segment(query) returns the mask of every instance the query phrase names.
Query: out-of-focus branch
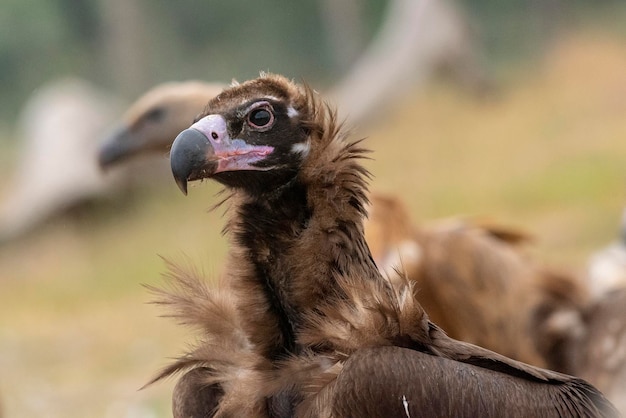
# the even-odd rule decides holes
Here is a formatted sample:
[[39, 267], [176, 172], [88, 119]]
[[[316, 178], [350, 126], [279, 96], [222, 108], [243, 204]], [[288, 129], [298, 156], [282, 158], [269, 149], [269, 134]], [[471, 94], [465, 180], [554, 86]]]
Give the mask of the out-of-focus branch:
[[362, 0], [320, 0], [320, 10], [324, 27], [324, 32], [328, 40], [333, 61], [341, 71], [347, 71], [357, 58], [363, 47], [365, 40], [363, 24]]
[[329, 96], [337, 105], [342, 116], [349, 118], [352, 123], [361, 124], [367, 122], [367, 116], [371, 109], [386, 104], [411, 88], [423, 84], [440, 66], [460, 66], [468, 78], [473, 78], [478, 84], [483, 77], [476, 43], [473, 39], [469, 25], [464, 15], [452, 1], [444, 0], [391, 0], [383, 23], [378, 34], [350, 72], [329, 92]]

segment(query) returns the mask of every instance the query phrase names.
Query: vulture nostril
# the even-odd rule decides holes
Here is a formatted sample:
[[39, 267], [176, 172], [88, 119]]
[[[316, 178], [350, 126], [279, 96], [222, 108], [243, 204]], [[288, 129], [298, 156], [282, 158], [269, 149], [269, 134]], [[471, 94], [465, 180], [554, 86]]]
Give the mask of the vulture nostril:
[[216, 132], [212, 132], [211, 135], [214, 140], [218, 140], [219, 136]]

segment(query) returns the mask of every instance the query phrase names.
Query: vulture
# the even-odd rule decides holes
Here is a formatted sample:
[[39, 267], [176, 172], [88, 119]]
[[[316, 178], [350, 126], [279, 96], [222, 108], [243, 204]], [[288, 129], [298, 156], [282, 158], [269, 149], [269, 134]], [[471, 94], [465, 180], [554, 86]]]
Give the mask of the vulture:
[[[36, 90], [25, 106], [19, 119], [18, 130], [23, 141], [20, 148], [20, 157], [15, 174], [8, 185], [6, 194], [0, 195], [0, 244], [16, 239], [32, 231], [51, 218], [88, 202], [103, 200], [122, 194], [134, 183], [144, 182], [147, 173], [152, 181], [159, 167], [154, 165], [115, 167], [122, 159], [140, 154], [147, 149], [165, 152], [180, 131], [187, 128], [209, 99], [215, 96], [224, 86], [217, 84], [190, 81], [163, 84], [140, 98], [126, 113], [121, 124], [110, 134], [111, 128], [122, 109], [121, 102], [84, 80], [69, 78], [52, 82]], [[103, 173], [97, 162], [108, 171]]]
[[231, 241], [225, 281], [215, 289], [208, 289], [195, 272], [185, 268], [171, 267], [171, 289], [162, 291], [159, 301], [169, 306], [180, 322], [200, 328], [199, 343], [160, 373], [154, 380], [184, 372], [174, 391], [174, 416], [303, 417], [393, 416], [516, 417], [579, 417], [616, 416], [614, 408], [596, 388], [578, 378], [528, 365], [474, 345], [452, 339], [432, 322], [416, 299], [414, 286], [406, 279], [392, 283], [381, 276], [364, 237], [363, 220], [366, 215], [368, 171], [359, 162], [368, 154], [360, 141], [351, 141], [330, 107], [322, 103], [311, 88], [297, 85], [280, 75], [262, 74], [259, 78], [228, 88], [211, 101], [193, 125], [179, 134], [172, 147], [170, 163], [175, 180], [185, 194], [190, 181], [212, 179], [225, 186], [228, 220], [225, 229]]
[[416, 227], [413, 223], [404, 204], [398, 197], [378, 193], [370, 195], [369, 216], [365, 223], [365, 236], [378, 267], [390, 281], [402, 278], [403, 274], [416, 283], [419, 290], [417, 297], [433, 322], [437, 323], [451, 337], [475, 344], [527, 363], [569, 373], [574, 369], [573, 358], [567, 354], [568, 347], [579, 342], [583, 325], [583, 311], [589, 302], [584, 282], [574, 275], [538, 265], [525, 254], [521, 247], [530, 238], [528, 234], [514, 228], [485, 221], [464, 219], [447, 219]]
[[174, 139], [179, 132], [189, 127], [195, 116], [199, 114], [209, 100], [217, 95], [226, 86], [218, 83], [210, 83], [193, 81], [171, 82], [161, 84], [148, 91], [129, 107], [118, 126], [100, 143], [98, 153], [98, 162], [101, 168], [109, 169], [133, 157], [145, 154], [154, 153], [165, 154], [169, 149]]
[[626, 299], [626, 250], [622, 239], [595, 253], [591, 258], [586, 281], [575, 275], [537, 265], [520, 252], [519, 246], [529, 239], [529, 235], [506, 226], [466, 220], [447, 220], [437, 225], [413, 227], [407, 210], [397, 196], [371, 195], [368, 220], [365, 224], [365, 235], [378, 266], [392, 280], [398, 276], [396, 268], [400, 266], [419, 287], [418, 299], [434, 322], [455, 338], [474, 343], [522, 361], [579, 376], [597, 386], [616, 406], [621, 413], [626, 413]]
[[591, 307], [585, 312], [586, 330], [582, 343], [574, 347], [577, 367], [575, 373], [583, 378], [593, 382], [615, 405], [622, 414], [626, 414], [626, 288], [620, 288], [607, 293], [593, 303]]
[[[394, 279], [398, 267], [405, 270], [409, 279], [417, 283], [419, 300], [433, 321], [442, 327], [450, 337], [476, 344], [524, 362], [561, 371], [571, 371], [564, 361], [569, 358], [553, 347], [564, 341], [574, 343], [578, 335], [580, 318], [579, 307], [585, 300], [585, 293], [576, 278], [563, 275], [560, 283], [568, 283], [570, 290], [558, 298], [552, 298], [553, 281], [519, 251], [519, 243], [529, 239], [523, 232], [501, 225], [454, 220], [416, 227], [399, 197], [378, 192], [369, 194], [368, 217], [365, 221], [365, 236], [375, 261], [385, 278]], [[159, 85], [145, 94], [128, 109], [121, 128], [101, 145], [99, 157], [101, 166], [105, 169], [145, 156], [166, 153], [178, 132], [189, 126], [190, 122], [221, 89], [219, 84], [189, 81]], [[570, 318], [566, 322], [554, 318]]]

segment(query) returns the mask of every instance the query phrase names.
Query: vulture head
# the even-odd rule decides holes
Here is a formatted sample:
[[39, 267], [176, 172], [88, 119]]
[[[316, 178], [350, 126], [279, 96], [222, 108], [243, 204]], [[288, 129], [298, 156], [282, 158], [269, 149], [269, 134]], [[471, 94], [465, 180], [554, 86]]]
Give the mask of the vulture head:
[[221, 84], [196, 81], [162, 83], [146, 93], [133, 104], [124, 115], [122, 121], [105, 139], [100, 145], [98, 153], [98, 161], [101, 168], [108, 169], [139, 155], [161, 153], [166, 153], [178, 133], [189, 126], [197, 115], [201, 113], [208, 101], [214, 97], [225, 87]]
[[209, 177], [231, 188], [244, 189], [253, 194], [268, 193], [280, 188], [294, 179], [311, 148], [309, 134], [312, 129], [321, 129], [316, 126], [314, 112], [300, 89], [277, 76], [266, 76], [238, 85], [224, 92], [209, 102], [205, 111], [190, 128], [181, 132], [172, 145], [171, 163], [174, 176], [181, 190], [186, 194], [188, 181]]

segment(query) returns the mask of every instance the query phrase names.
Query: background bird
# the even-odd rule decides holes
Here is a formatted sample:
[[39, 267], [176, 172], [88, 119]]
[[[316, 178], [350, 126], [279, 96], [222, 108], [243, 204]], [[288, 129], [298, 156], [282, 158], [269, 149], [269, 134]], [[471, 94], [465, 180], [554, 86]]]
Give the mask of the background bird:
[[186, 81], [182, 82], [172, 82], [161, 84], [151, 89], [134, 102], [123, 115], [122, 120], [109, 136], [103, 140], [99, 146], [98, 159], [100, 167], [107, 169], [135, 156], [141, 156], [145, 154], [155, 154], [166, 155], [174, 139], [179, 132], [190, 126], [194, 119], [204, 108], [210, 99], [216, 96], [225, 86], [224, 84], [195, 81]]
[[572, 359], [566, 354], [571, 346], [578, 344], [583, 326], [583, 311], [590, 302], [584, 283], [576, 275], [541, 265], [523, 249], [528, 236], [513, 228], [477, 220], [453, 218], [415, 225], [398, 197], [373, 194], [369, 217], [365, 224], [365, 234], [379, 268], [393, 280], [403, 275], [416, 282], [418, 290], [417, 297], [433, 321], [454, 338], [473, 343], [525, 362], [569, 373], [573, 371]]
[[[433, 403], [439, 415], [469, 416], [534, 415], [557, 416], [604, 415], [616, 412], [600, 393], [582, 380], [520, 363], [476, 346], [451, 339], [432, 323], [412, 294], [410, 282], [394, 286], [380, 275], [364, 239], [362, 224], [365, 213], [367, 171], [358, 162], [365, 152], [358, 142], [348, 142], [331, 114], [316, 98], [312, 90], [302, 90], [281, 76], [263, 75], [258, 79], [232, 87], [213, 99], [200, 119], [176, 138], [171, 151], [172, 172], [180, 188], [186, 194], [188, 181], [211, 178], [223, 184], [231, 194], [227, 229], [232, 235], [228, 277], [242, 323], [243, 341], [234, 345], [255, 350], [257, 359], [248, 363], [248, 372], [235, 368], [235, 381], [226, 376], [233, 367], [223, 369], [224, 347], [216, 346], [212, 327], [204, 327], [204, 342], [165, 370], [162, 376], [201, 365], [216, 369], [208, 374], [206, 383], [218, 384], [224, 391], [217, 414], [227, 414], [235, 400], [247, 399], [249, 416], [264, 415], [266, 398], [282, 400], [285, 395], [297, 414], [307, 416], [351, 413], [374, 416], [415, 412]], [[206, 304], [193, 298], [184, 275], [179, 280], [180, 289], [164, 301], [178, 306], [178, 316], [187, 323], [198, 323]], [[292, 378], [266, 393], [247, 393], [236, 379], [257, 381], [264, 375], [280, 374], [282, 368]], [[395, 387], [407, 388], [406, 405], [388, 401]], [[476, 377], [482, 390], [461, 398], [468, 388], [463, 375]], [[326, 383], [317, 390], [304, 389], [316, 384], [325, 375]], [[371, 369], [395, 371], [388, 375], [372, 375]], [[227, 350], [230, 364], [238, 350]], [[374, 357], [367, 357], [365, 349], [374, 350]], [[208, 311], [207, 322], [211, 322], [215, 312]], [[228, 316], [227, 323], [239, 323]], [[510, 402], [519, 396], [524, 402]]]
[[[140, 156], [147, 150], [165, 155], [175, 135], [190, 124], [206, 103], [222, 89], [223, 85], [190, 81], [181, 83], [166, 83], [142, 96], [126, 113], [117, 127], [112, 128], [122, 107], [120, 101], [83, 80], [65, 79], [39, 89], [26, 106], [20, 118], [19, 136], [23, 138], [21, 159], [8, 191], [2, 197], [0, 209], [0, 242], [8, 242], [40, 226], [52, 217], [62, 214], [85, 203], [123, 197], [127, 191], [139, 184], [154, 183], [154, 178], [164, 178], [167, 171], [167, 159], [150, 158], [148, 162], [137, 161], [120, 169], [116, 165], [123, 159], [136, 153]], [[100, 167], [108, 169], [104, 173]]]
[[[621, 411], [626, 411], [626, 371], [623, 344], [626, 333], [626, 293], [615, 279], [620, 273], [619, 242], [592, 256], [592, 270], [596, 275], [575, 274], [539, 264], [529, 257], [523, 246], [529, 237], [518, 230], [483, 222], [474, 225], [471, 220], [449, 219], [439, 224], [413, 226], [405, 206], [396, 197], [374, 194], [370, 208], [370, 218], [365, 224], [365, 232], [379, 266], [393, 281], [402, 271], [418, 284], [418, 299], [434, 321], [455, 338], [474, 343], [523, 361], [582, 377], [598, 387]], [[594, 269], [595, 262], [603, 267]], [[593, 295], [603, 285], [609, 285]], [[606, 271], [609, 277], [600, 275]]]

